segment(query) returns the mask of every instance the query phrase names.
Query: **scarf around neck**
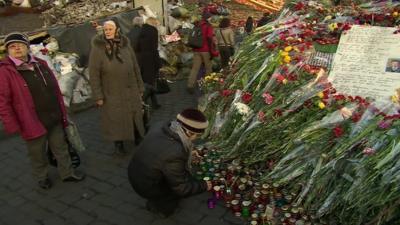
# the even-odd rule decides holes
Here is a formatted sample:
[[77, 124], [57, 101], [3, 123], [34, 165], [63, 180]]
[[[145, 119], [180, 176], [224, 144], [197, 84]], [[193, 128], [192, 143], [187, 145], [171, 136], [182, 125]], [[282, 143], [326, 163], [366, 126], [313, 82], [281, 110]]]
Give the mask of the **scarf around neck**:
[[192, 156], [191, 151], [193, 147], [193, 145], [191, 141], [187, 136], [184, 131], [180, 123], [175, 120], [176, 121], [172, 121], [169, 127], [172, 132], [176, 133], [179, 137], [185, 150], [189, 156], [188, 159], [187, 164], [187, 168], [190, 173], [192, 173]]
[[118, 61], [123, 62], [120, 52], [120, 50], [122, 46], [121, 36], [119, 31], [117, 29], [114, 39], [106, 39], [104, 34], [103, 36], [106, 44], [105, 47], [105, 52], [110, 61], [114, 58], [114, 54]]

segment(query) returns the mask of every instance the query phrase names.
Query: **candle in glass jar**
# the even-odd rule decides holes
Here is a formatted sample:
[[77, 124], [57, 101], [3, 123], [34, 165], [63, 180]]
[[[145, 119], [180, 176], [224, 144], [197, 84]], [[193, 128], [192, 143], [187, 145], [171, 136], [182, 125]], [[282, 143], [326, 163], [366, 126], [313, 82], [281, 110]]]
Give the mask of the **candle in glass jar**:
[[250, 209], [251, 201], [243, 201], [242, 204], [242, 217], [246, 218], [250, 216]]
[[212, 159], [207, 159], [206, 162], [206, 166], [209, 168], [213, 166]]
[[222, 170], [221, 173], [222, 177], [225, 177], [227, 174], [228, 173], [224, 170]]
[[258, 209], [260, 212], [264, 212], [265, 210], [265, 205], [263, 204], [258, 204]]
[[260, 192], [256, 190], [255, 192], [254, 190], [253, 197], [253, 201], [258, 203], [260, 200], [261, 193]]
[[213, 198], [209, 198], [207, 202], [208, 208], [211, 209], [215, 208], [215, 199]]
[[291, 209], [292, 217], [296, 219], [300, 219], [299, 211], [298, 208], [293, 208]]
[[239, 204], [239, 200], [234, 199], [234, 200], [231, 201], [231, 207], [234, 214], [239, 213], [241, 212], [241, 208]]
[[258, 213], [254, 213], [252, 214], [251, 215], [251, 220], [254, 221], [259, 221], [259, 217]]
[[244, 184], [240, 184], [238, 187], [238, 188], [240, 191], [244, 191], [246, 189], [246, 185]]
[[279, 184], [277, 183], [273, 183], [272, 187], [273, 185], [273, 191], [275, 195], [277, 193], [280, 192], [279, 188]]
[[289, 220], [289, 224], [292, 225], [296, 225], [296, 222], [297, 220], [293, 218], [290, 218]]
[[290, 217], [291, 219], [291, 214], [289, 213], [285, 213], [284, 216], [286, 223], [289, 223]]
[[237, 200], [241, 200], [241, 194], [237, 193], [235, 195], [235, 199]]
[[203, 177], [203, 172], [201, 171], [197, 171], [196, 174], [196, 178], [201, 180]]
[[256, 220], [252, 220], [250, 224], [251, 225], [258, 225], [258, 221]]
[[221, 195], [222, 195], [220, 186], [215, 186], [213, 187], [214, 193], [215, 200], [216, 199], [218, 200], [221, 199]]
[[204, 172], [208, 170], [208, 169], [205, 162], [203, 161], [201, 161], [199, 165], [202, 171], [204, 171]]
[[285, 195], [285, 200], [287, 204], [290, 204], [291, 203], [293, 198], [292, 195]]
[[261, 200], [264, 204], [268, 204], [269, 202], [269, 191], [268, 191], [264, 189], [262, 191], [261, 189], [261, 194], [260, 198]]

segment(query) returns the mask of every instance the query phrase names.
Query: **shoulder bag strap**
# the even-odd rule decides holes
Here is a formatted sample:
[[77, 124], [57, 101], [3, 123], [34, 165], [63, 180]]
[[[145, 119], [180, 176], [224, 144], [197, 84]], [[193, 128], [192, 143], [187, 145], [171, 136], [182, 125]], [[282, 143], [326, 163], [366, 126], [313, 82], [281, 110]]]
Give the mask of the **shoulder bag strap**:
[[228, 47], [228, 45], [222, 32], [222, 29], [219, 29], [221, 36], [226, 47], [227, 45]]

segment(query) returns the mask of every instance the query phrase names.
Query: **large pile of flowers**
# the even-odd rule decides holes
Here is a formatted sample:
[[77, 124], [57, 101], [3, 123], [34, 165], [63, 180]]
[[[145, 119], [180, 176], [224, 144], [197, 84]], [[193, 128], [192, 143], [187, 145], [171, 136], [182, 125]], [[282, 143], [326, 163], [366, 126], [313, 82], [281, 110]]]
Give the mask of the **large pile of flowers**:
[[[400, 135], [399, 93], [393, 93], [392, 101], [383, 102], [338, 93], [328, 80], [331, 60], [341, 35], [355, 24], [365, 24], [390, 27], [399, 25], [400, 6], [386, 2], [334, 7], [326, 7], [315, 1], [298, 1], [288, 5], [292, 8], [283, 10], [279, 18], [256, 31], [246, 39], [235, 56], [229, 74], [210, 74], [201, 81], [201, 86], [205, 94], [199, 106], [207, 115], [211, 123], [204, 137], [211, 141], [204, 146], [200, 146], [203, 159], [197, 172], [198, 178], [214, 180], [214, 196], [208, 200], [210, 209], [217, 202], [223, 202], [237, 215], [248, 219], [255, 224], [400, 224]], [[324, 57], [323, 64], [317, 58]]]

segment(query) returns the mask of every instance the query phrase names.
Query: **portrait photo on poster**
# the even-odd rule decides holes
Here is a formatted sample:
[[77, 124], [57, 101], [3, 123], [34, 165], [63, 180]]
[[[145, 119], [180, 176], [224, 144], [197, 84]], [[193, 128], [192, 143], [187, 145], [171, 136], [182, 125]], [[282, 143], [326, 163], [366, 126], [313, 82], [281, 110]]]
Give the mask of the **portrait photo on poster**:
[[400, 73], [400, 58], [389, 58], [387, 61], [385, 72], [398, 73]]

